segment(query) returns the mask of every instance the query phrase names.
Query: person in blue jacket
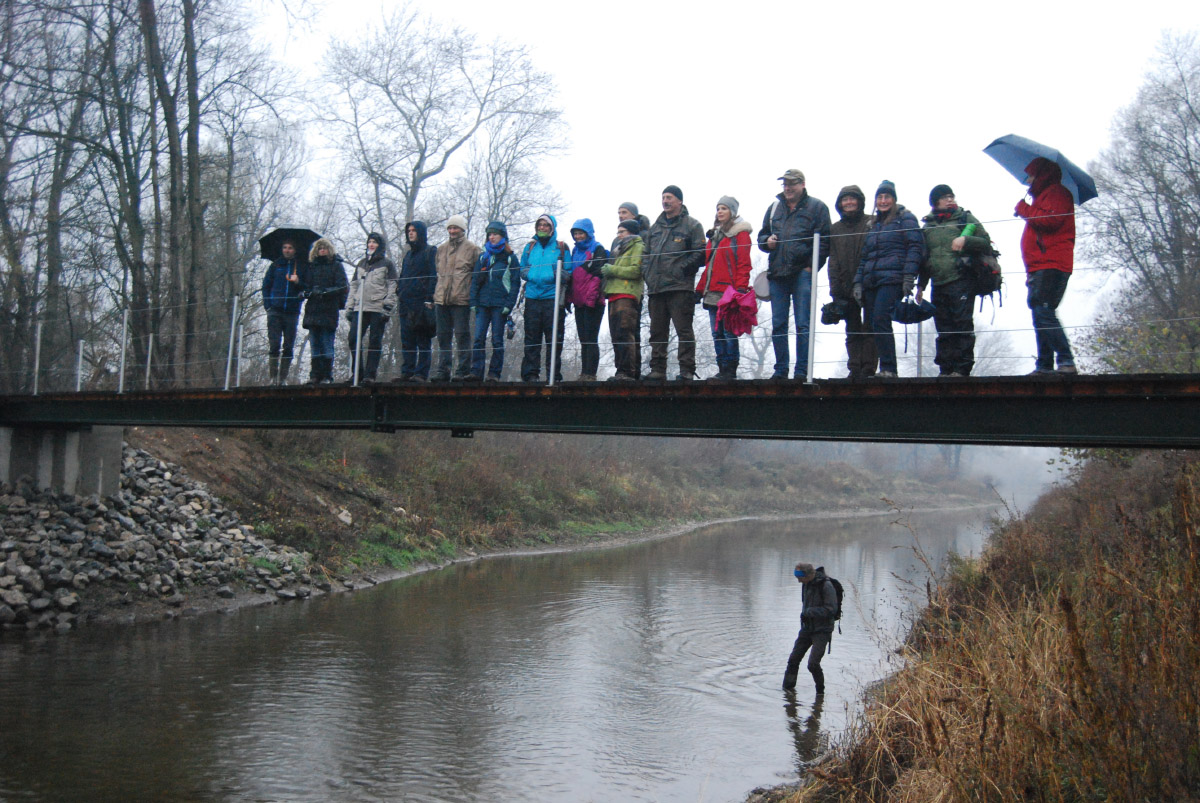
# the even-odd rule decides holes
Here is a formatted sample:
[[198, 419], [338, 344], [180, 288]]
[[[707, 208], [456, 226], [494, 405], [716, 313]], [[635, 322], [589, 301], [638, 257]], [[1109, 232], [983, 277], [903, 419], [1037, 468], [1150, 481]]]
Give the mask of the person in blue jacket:
[[292, 362], [296, 331], [303, 300], [300, 294], [299, 279], [300, 262], [295, 243], [287, 239], [281, 246], [281, 257], [272, 263], [263, 277], [261, 292], [267, 319], [267, 330], [269, 345], [269, 376], [271, 384], [285, 385]]
[[[565, 303], [570, 280], [570, 251], [565, 243], [558, 241], [556, 220], [551, 214], [543, 214], [535, 221], [535, 237], [525, 248], [520, 262], [522, 278], [525, 282], [524, 331], [524, 354], [521, 371], [522, 380], [526, 382], [539, 382], [542, 343], [546, 343], [547, 376], [550, 375], [551, 352], [549, 347], [552, 340], [555, 308], [558, 308], [558, 338], [555, 357], [557, 366], [554, 379], [561, 382], [561, 358], [563, 334], [565, 322]], [[560, 273], [559, 281], [561, 294], [557, 305], [555, 300], [556, 270]]]
[[506, 224], [501, 221], [493, 221], [487, 225], [484, 248], [474, 267], [470, 292], [470, 305], [475, 314], [475, 325], [470, 379], [476, 381], [484, 378], [487, 336], [490, 328], [492, 339], [492, 354], [485, 381], [496, 382], [501, 378], [505, 353], [505, 327], [519, 296], [521, 282], [520, 275], [520, 262], [508, 241]]
[[854, 298], [862, 305], [870, 321], [870, 329], [874, 336], [879, 360], [878, 377], [897, 377], [897, 360], [892, 326], [894, 310], [898, 301], [912, 292], [925, 254], [925, 245], [919, 222], [914, 214], [898, 203], [894, 183], [885, 179], [877, 190], [875, 200], [875, 220], [866, 236], [852, 290]]

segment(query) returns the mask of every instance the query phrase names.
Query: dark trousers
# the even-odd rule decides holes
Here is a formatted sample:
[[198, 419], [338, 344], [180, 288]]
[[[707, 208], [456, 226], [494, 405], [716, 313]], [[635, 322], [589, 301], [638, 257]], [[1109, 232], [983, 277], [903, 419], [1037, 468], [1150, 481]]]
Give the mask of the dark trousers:
[[599, 352], [598, 339], [605, 309], [603, 303], [593, 307], [575, 305], [574, 316], [581, 349], [581, 375], [595, 376], [598, 370], [600, 353]]
[[1036, 368], [1044, 370], [1054, 370], [1056, 354], [1058, 367], [1074, 366], [1074, 360], [1067, 336], [1055, 312], [1065, 293], [1070, 274], [1055, 269], [1045, 269], [1029, 273], [1027, 279], [1027, 304], [1031, 310], [1037, 345], [1037, 357]]
[[505, 351], [505, 329], [508, 316], [504, 314], [502, 307], [479, 307], [476, 311], [471, 373], [481, 379], [484, 375], [487, 337], [490, 328], [491, 333], [492, 353], [487, 375], [500, 379], [502, 373]]
[[666, 374], [670, 328], [674, 326], [678, 339], [678, 359], [680, 375], [690, 378], [695, 375], [695, 340], [693, 326], [695, 306], [695, 294], [690, 289], [660, 293], [649, 296], [650, 338], [651, 353], [650, 362], [650, 371]]
[[457, 360], [454, 360], [454, 376], [463, 377], [470, 373], [470, 307], [465, 305], [440, 305], [435, 305], [438, 349], [437, 369], [434, 373], [439, 378], [449, 378], [453, 354], [452, 349], [457, 350]]
[[894, 309], [902, 294], [902, 287], [899, 283], [874, 287], [865, 291], [864, 305], [870, 320], [870, 329], [873, 335], [878, 358], [880, 371], [897, 372], [897, 362], [895, 344], [892, 328]]
[[[532, 299], [526, 298], [524, 312], [524, 353], [521, 371], [522, 380], [537, 380], [539, 376], [543, 341], [547, 345], [546, 354], [546, 364], [547, 378], [550, 374], [551, 352], [549, 346], [552, 340], [553, 332], [554, 299]], [[558, 341], [556, 347], [557, 368], [554, 379], [557, 382], [562, 381], [561, 364], [563, 329], [565, 322], [565, 308], [559, 308]]]
[[271, 373], [272, 379], [277, 375], [277, 368], [281, 367], [285, 377], [293, 359], [293, 353], [298, 321], [300, 313], [287, 313], [281, 310], [267, 310], [267, 328]]
[[362, 312], [362, 332], [366, 340], [362, 349], [357, 348], [358, 318], [357, 313], [351, 316], [348, 337], [350, 353], [350, 377], [353, 382], [355, 375], [355, 367], [360, 353], [365, 359], [358, 375], [359, 380], [366, 379], [375, 380], [381, 355], [383, 337], [389, 316], [381, 312]]
[[617, 374], [636, 379], [640, 376], [641, 368], [640, 332], [641, 306], [639, 301], [631, 298], [609, 299], [608, 308], [610, 338], [614, 349], [614, 362]]
[[847, 314], [845, 319], [846, 331], [846, 346], [848, 358], [847, 366], [851, 378], [862, 378], [874, 376], [879, 362], [874, 339], [869, 326], [869, 319], [862, 306], [852, 299], [847, 299]]
[[807, 667], [814, 680], [815, 686], [818, 693], [824, 693], [824, 678], [821, 662], [830, 643], [832, 633], [815, 633], [809, 630], [802, 628], [799, 632], [788, 660], [784, 681], [784, 688], [794, 688], [799, 669], [800, 663], [806, 652], [809, 652]]
[[311, 366], [311, 379], [332, 381], [336, 334], [336, 328], [309, 327]]
[[974, 295], [971, 290], [969, 280], [961, 279], [947, 284], [933, 286], [931, 299], [935, 309], [934, 322], [937, 331], [935, 361], [943, 375], [951, 373], [970, 374], [974, 364], [974, 354], [975, 336], [973, 326]]
[[428, 379], [431, 365], [431, 345], [434, 331], [426, 325], [424, 314], [418, 310], [400, 314], [401, 352], [401, 379], [407, 379], [416, 376]]

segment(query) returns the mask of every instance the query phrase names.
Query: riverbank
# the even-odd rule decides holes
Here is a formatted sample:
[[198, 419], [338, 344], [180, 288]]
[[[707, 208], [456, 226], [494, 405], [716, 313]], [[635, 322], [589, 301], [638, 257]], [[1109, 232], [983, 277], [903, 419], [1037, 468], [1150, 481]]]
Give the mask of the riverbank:
[[783, 801], [1018, 800], [1182, 800], [1200, 797], [1200, 586], [1200, 466], [1194, 453], [1100, 453], [1075, 472], [1072, 481], [1043, 495], [1027, 514], [997, 525], [980, 560], [958, 560], [946, 581], [931, 590], [930, 604], [917, 621], [905, 647], [906, 666], [872, 693], [840, 745], [797, 786], [756, 791], [755, 803]]

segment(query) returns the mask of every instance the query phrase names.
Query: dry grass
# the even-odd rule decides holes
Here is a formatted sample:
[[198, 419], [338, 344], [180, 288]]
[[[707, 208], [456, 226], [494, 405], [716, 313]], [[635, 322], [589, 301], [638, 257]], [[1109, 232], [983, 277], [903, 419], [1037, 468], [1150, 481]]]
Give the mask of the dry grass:
[[1200, 466], [1188, 455], [1156, 454], [1090, 462], [1075, 485], [1047, 495], [1027, 517], [1000, 525], [980, 563], [960, 562], [918, 623], [908, 644], [908, 663], [869, 703], [834, 757], [812, 773], [815, 782], [790, 798], [797, 801], [1108, 801], [1200, 800], [1200, 544], [1196, 530], [1200, 509]]

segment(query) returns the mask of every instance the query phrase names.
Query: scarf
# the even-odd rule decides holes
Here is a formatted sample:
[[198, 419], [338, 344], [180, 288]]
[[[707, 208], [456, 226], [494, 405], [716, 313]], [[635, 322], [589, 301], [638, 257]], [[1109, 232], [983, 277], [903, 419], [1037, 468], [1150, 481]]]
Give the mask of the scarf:
[[502, 254], [506, 250], [508, 243], [507, 238], [503, 238], [497, 245], [493, 246], [490, 240], [485, 241], [484, 248], [485, 252], [492, 258], [494, 259]]

